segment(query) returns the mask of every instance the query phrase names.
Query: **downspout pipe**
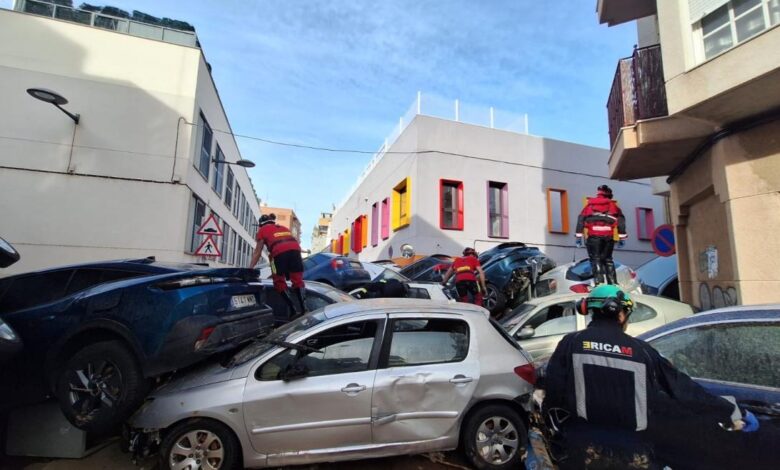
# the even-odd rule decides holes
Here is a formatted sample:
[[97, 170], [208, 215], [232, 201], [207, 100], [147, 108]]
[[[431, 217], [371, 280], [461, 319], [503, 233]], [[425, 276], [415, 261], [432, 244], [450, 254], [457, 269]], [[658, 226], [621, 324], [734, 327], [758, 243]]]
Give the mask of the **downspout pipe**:
[[774, 108], [773, 110], [729, 124], [722, 129], [712, 134], [703, 142], [676, 167], [672, 171], [666, 180], [667, 184], [671, 184], [689, 168], [695, 161], [709, 150], [719, 141], [732, 135], [738, 134], [763, 125], [780, 119], [780, 108]]

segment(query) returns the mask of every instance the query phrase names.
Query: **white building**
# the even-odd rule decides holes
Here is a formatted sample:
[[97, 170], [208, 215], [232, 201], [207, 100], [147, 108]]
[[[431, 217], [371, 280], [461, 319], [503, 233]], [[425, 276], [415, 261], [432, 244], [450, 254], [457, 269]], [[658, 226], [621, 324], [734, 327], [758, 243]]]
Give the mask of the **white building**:
[[[384, 153], [376, 157], [346, 200], [334, 213], [331, 227], [332, 251], [346, 253], [365, 261], [401, 256], [402, 244], [411, 244], [417, 254], [460, 254], [464, 247], [470, 246], [482, 251], [504, 241], [521, 241], [539, 248], [560, 263], [571, 261], [574, 255], [574, 236], [577, 217], [586, 196], [593, 196], [599, 184], [609, 184], [626, 216], [629, 238], [624, 248], [618, 249], [614, 258], [633, 267], [654, 256], [649, 241], [655, 224], [665, 221], [664, 199], [653, 195], [649, 181], [620, 182], [607, 179], [608, 150], [417, 114]], [[585, 249], [580, 249], [576, 258], [586, 257]]]
[[[156, 256], [158, 260], [246, 265], [254, 243], [253, 228], [260, 211], [246, 168], [212, 163], [212, 157], [232, 163], [242, 159], [205, 58], [193, 32], [177, 31], [35, 1], [17, 1], [16, 11], [0, 10], [0, 101], [4, 107], [0, 119], [0, 235], [16, 246], [23, 258], [3, 275], [56, 265], [99, 260]], [[222, 259], [193, 256], [203, 237], [193, 232], [210, 213], [216, 214], [226, 236], [216, 239], [222, 246]], [[63, 108], [81, 115], [78, 124], [49, 104], [32, 98], [26, 91], [33, 86], [54, 90], [71, 101]], [[70, 21], [23, 12], [34, 11]]]

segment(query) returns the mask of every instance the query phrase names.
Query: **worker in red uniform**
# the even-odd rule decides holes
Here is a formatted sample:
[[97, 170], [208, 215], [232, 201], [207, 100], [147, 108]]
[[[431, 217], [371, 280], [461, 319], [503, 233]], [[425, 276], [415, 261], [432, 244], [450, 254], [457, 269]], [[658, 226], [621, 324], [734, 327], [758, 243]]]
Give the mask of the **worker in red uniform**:
[[585, 243], [596, 283], [617, 284], [616, 272], [612, 256], [615, 242], [618, 239], [621, 247], [627, 237], [625, 222], [625, 218], [617, 203], [612, 198], [613, 194], [611, 189], [606, 185], [602, 185], [597, 188], [597, 197], [588, 198], [585, 206], [579, 215], [576, 230], [576, 246], [582, 246], [583, 236], [585, 239]]
[[[472, 303], [482, 306], [483, 302], [483, 293], [486, 292], [485, 277], [484, 272], [478, 259], [476, 251], [472, 248], [466, 248], [463, 252], [463, 256], [456, 258], [446, 273], [441, 284], [445, 285], [450, 278], [455, 274], [455, 283], [460, 302], [469, 302], [469, 295], [472, 299]], [[478, 287], [478, 279], [481, 290]]]
[[[300, 315], [306, 312], [305, 297], [305, 285], [303, 279], [303, 265], [301, 255], [301, 248], [297, 240], [292, 234], [289, 228], [277, 224], [275, 214], [263, 215], [259, 218], [259, 227], [256, 238], [257, 243], [250, 262], [250, 268], [254, 268], [262, 256], [263, 248], [268, 248], [274, 288], [285, 299], [294, 315]], [[289, 278], [296, 298], [299, 303], [298, 309], [289, 294], [286, 282]]]

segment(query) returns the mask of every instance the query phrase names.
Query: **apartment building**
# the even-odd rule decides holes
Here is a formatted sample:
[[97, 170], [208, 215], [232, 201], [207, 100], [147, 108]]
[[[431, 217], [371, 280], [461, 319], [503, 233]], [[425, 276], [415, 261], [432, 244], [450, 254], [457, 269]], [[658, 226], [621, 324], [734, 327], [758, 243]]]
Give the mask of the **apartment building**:
[[[173, 29], [95, 10], [80, 10], [43, 1], [18, 0], [13, 11], [0, 9], [0, 98], [4, 111], [0, 117], [0, 211], [3, 215], [2, 236], [18, 248], [22, 259], [2, 275], [59, 265], [100, 260], [154, 256], [159, 260], [182, 262], [207, 262], [219, 265], [246, 265], [254, 245], [254, 233], [260, 212], [247, 170], [234, 164], [242, 159], [207, 63], [194, 31]], [[216, 258], [194, 255], [204, 238], [196, 230], [213, 213], [224, 235], [215, 238], [222, 255]], [[28, 90], [35, 88], [50, 89], [70, 101], [61, 107], [79, 118], [64, 115], [51, 104], [35, 99]]]
[[318, 253], [330, 248], [329, 239], [328, 237], [330, 225], [332, 220], [332, 213], [321, 212], [316, 225], [314, 226], [312, 234], [310, 247], [311, 253]]
[[536, 246], [560, 263], [587, 256], [584, 248], [575, 253], [574, 236], [577, 217], [587, 196], [593, 196], [598, 185], [609, 184], [626, 215], [629, 239], [625, 247], [617, 250], [616, 260], [635, 267], [653, 256], [649, 240], [656, 222], [662, 223], [665, 217], [663, 198], [653, 195], [649, 181], [617, 182], [607, 178], [607, 150], [425, 115], [417, 114], [392, 142], [374, 160], [342, 204], [333, 213], [331, 225], [331, 251], [369, 261], [401, 256], [401, 245], [410, 244], [418, 254], [444, 253], [458, 256], [467, 245], [481, 251], [506, 241], [520, 241]]
[[703, 308], [734, 304], [753, 304], [780, 301], [780, 262], [774, 254], [780, 250], [780, 106], [780, 0], [599, 0], [596, 5], [599, 21], [610, 26], [636, 20], [642, 47], [618, 64], [608, 104], [611, 144], [609, 175], [622, 181], [661, 176], [669, 186], [671, 218], [675, 226], [682, 299]]
[[275, 214], [277, 223], [289, 228], [293, 236], [300, 242], [301, 238], [301, 223], [294, 210], [289, 208], [269, 207], [263, 204], [260, 208], [262, 215]]

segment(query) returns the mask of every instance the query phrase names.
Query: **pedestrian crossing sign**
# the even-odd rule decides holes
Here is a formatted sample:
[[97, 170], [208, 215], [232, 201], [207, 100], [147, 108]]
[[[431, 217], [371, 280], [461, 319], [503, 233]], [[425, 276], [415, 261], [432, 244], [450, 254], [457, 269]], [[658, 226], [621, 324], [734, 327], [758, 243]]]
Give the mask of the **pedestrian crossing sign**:
[[194, 254], [197, 256], [206, 256], [217, 257], [222, 256], [218, 246], [218, 245], [210, 234], [200, 245]]

